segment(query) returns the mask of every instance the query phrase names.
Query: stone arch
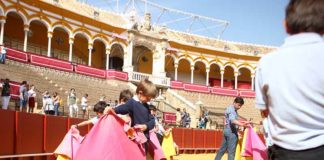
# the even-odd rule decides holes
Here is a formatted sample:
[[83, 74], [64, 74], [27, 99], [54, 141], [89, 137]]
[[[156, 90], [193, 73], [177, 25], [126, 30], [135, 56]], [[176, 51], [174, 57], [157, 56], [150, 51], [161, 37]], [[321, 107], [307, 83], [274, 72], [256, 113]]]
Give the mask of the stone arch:
[[20, 10], [18, 11], [17, 12], [16, 8], [10, 8], [12, 9], [8, 9], [5, 13], [5, 17], [6, 16], [10, 13], [13, 12], [17, 14], [18, 14], [23, 21], [23, 22], [25, 25], [28, 24], [27, 16], [21, 11]]
[[45, 25], [48, 30], [50, 31], [50, 22], [47, 20], [43, 18], [41, 18], [36, 15], [32, 16], [28, 21], [27, 24], [29, 25], [32, 23], [30, 22], [37, 21], [38, 21]]
[[254, 70], [252, 66], [248, 64], [243, 64], [239, 65], [237, 70], [240, 70], [242, 68], [246, 68], [247, 69], [252, 73], [254, 73]]
[[178, 63], [178, 60], [175, 54], [172, 54], [168, 53], [164, 55], [167, 56], [168, 56], [172, 58], [174, 62], [174, 63]]
[[120, 45], [122, 48], [124, 52], [125, 55], [126, 51], [125, 53], [127, 47], [126, 46], [124, 43], [120, 43], [119, 41], [112, 41], [110, 45], [110, 47], [111, 47], [116, 44]]
[[227, 62], [223, 65], [223, 69], [224, 69], [228, 66], [232, 67], [235, 73], [236, 72], [238, 71], [237, 66], [235, 63], [231, 62]]
[[185, 55], [181, 55], [180, 57], [179, 55], [178, 62], [180, 62], [180, 60], [184, 59], [188, 61], [189, 61], [190, 65], [194, 65], [193, 58], [189, 56]]
[[92, 43], [93, 43], [97, 40], [98, 40], [102, 41], [105, 45], [106, 48], [110, 47], [109, 46], [109, 42], [108, 38], [107, 38], [104, 36], [100, 34], [98, 34], [94, 36], [90, 39], [92, 39]]
[[74, 39], [76, 35], [79, 34], [80, 34], [87, 38], [88, 42], [89, 43], [94, 41], [91, 40], [91, 36], [90, 32], [86, 31], [87, 30], [81, 29], [80, 28], [75, 30], [74, 29], [72, 36]]
[[198, 62], [202, 62], [205, 66], [206, 68], [209, 67], [208, 62], [207, 60], [199, 58], [196, 58], [193, 63], [196, 64]]
[[60, 23], [54, 23], [52, 26], [51, 30], [49, 30], [53, 32], [56, 28], [60, 28], [67, 32], [70, 38], [72, 35], [71, 27], [67, 25], [64, 25]]

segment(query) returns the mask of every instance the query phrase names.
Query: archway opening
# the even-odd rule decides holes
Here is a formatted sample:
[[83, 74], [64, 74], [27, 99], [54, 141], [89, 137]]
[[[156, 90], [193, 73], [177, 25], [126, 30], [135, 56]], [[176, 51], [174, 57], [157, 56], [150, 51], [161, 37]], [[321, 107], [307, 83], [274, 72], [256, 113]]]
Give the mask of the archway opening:
[[109, 56], [109, 69], [113, 69], [118, 71], [122, 71], [123, 69], [124, 61], [123, 57], [124, 59], [124, 51], [123, 47], [119, 44], [113, 44], [111, 47], [111, 52]]
[[188, 83], [190, 83], [191, 79], [191, 73], [190, 66], [191, 66], [189, 61], [185, 59], [181, 59], [178, 63], [179, 63], [178, 66], [178, 80], [181, 81]]
[[224, 88], [228, 88], [233, 89], [235, 86], [234, 87], [235, 83], [234, 69], [230, 66], [226, 66], [224, 70], [224, 79], [223, 86]]
[[151, 50], [144, 46], [135, 46], [134, 51], [133, 57], [133, 61], [134, 71], [142, 73], [151, 74], [152, 74], [153, 58], [153, 54]]
[[251, 73], [249, 69], [245, 68], [240, 68], [238, 72], [238, 89], [251, 89]]
[[164, 66], [165, 68], [166, 76], [171, 78], [171, 80], [175, 80], [175, 74], [174, 61], [172, 57], [173, 56], [167, 55], [165, 57], [165, 66]]
[[103, 44], [102, 40], [95, 40], [93, 44], [92, 55], [92, 62], [91, 66], [95, 67], [96, 68], [104, 69], [106, 68], [105, 64], [106, 66], [106, 47], [104, 43]]
[[204, 63], [200, 61], [199, 61], [195, 63], [194, 68], [194, 79], [193, 83], [195, 84], [199, 84], [206, 85], [206, 67]]
[[89, 46], [88, 40], [84, 34], [82, 33], [77, 33], [74, 38], [73, 49], [73, 55], [72, 62], [78, 63], [81, 64], [87, 65], [89, 60], [89, 55], [88, 44]]
[[51, 45], [52, 49], [51, 50], [53, 54], [52, 53], [52, 57], [68, 61], [69, 57], [69, 35], [67, 31], [63, 28], [59, 27], [55, 27], [53, 31], [53, 35]]
[[47, 34], [48, 30], [46, 26], [40, 21], [39, 20], [35, 20], [30, 23], [28, 35], [28, 40], [27, 51], [33, 53], [44, 55], [47, 55], [48, 49], [48, 38]]
[[210, 69], [209, 78], [210, 76], [209, 81], [210, 86], [217, 87], [221, 87], [221, 78], [220, 69], [219, 65], [215, 64], [212, 64], [210, 67]]
[[24, 24], [23, 20], [19, 14], [15, 12], [11, 12], [7, 14], [7, 16], [6, 21], [4, 29], [4, 44], [9, 47], [21, 50], [23, 50], [24, 38]]

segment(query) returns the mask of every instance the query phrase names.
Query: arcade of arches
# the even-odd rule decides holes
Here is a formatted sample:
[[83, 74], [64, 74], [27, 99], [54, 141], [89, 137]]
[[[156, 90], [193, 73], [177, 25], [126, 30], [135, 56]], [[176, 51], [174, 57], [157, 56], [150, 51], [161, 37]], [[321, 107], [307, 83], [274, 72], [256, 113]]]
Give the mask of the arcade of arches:
[[[49, 56], [60, 59], [97, 68], [106, 69], [112, 69], [122, 71], [124, 66], [124, 58], [127, 53], [125, 46], [116, 43], [109, 45], [100, 39], [91, 40], [87, 34], [83, 32], [76, 32], [72, 35], [66, 27], [60, 25], [54, 26], [50, 32], [48, 26], [43, 21], [35, 19], [30, 22], [29, 25], [24, 24], [22, 17], [16, 12], [12, 11], [6, 14], [4, 26], [2, 29], [4, 33], [3, 41], [6, 46], [33, 53]], [[182, 58], [176, 59], [166, 54], [164, 66], [166, 76], [171, 78], [171, 80], [176, 80], [191, 83], [228, 88], [238, 88], [249, 89], [253, 86], [254, 72], [251, 68], [247, 68], [243, 67], [239, 68], [232, 65], [221, 65], [217, 63], [207, 63], [203, 61], [193, 61], [186, 58]], [[132, 64], [135, 72], [152, 74], [153, 66], [153, 51], [144, 46], [133, 46]]]

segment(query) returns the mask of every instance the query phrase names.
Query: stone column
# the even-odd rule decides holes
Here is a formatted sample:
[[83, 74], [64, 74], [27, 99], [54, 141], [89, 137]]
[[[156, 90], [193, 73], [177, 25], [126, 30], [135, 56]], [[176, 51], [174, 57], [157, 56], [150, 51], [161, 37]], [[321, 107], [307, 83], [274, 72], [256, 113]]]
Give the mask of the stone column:
[[235, 88], [233, 89], [237, 89], [238, 79], [238, 74], [240, 74], [236, 71], [235, 73], [234, 71], [235, 81]]
[[88, 45], [88, 56], [89, 54], [88, 61], [88, 66], [91, 66], [92, 54], [93, 45], [94, 44], [90, 43]]
[[29, 25], [24, 25], [24, 42], [23, 51], [26, 52], [27, 50], [27, 45], [28, 37], [29, 29]]
[[206, 86], [209, 86], [209, 76], [210, 68], [206, 68]]
[[190, 81], [192, 85], [194, 81], [194, 65], [191, 65], [190, 70], [191, 68], [191, 81]]
[[175, 72], [175, 81], [179, 80], [178, 79], [178, 63], [176, 63], [174, 64]]
[[251, 74], [251, 90], [254, 90], [254, 86], [255, 74]]
[[129, 37], [127, 49], [126, 54], [124, 54], [124, 62], [123, 71], [126, 72], [133, 72], [133, 63], [132, 65], [133, 57], [133, 52], [134, 42], [133, 38], [134, 40], [134, 35], [133, 33], [129, 33]]
[[0, 45], [4, 44], [3, 43], [4, 35], [4, 26], [6, 22], [6, 20], [2, 19], [1, 21], [0, 19], [1, 27], [0, 40]]
[[221, 88], [225, 87], [224, 86], [224, 70], [220, 70], [221, 80]]
[[69, 61], [72, 62], [72, 58], [73, 48], [74, 38], [70, 37], [69, 40]]
[[53, 56], [51, 54], [51, 41], [53, 34], [54, 33], [49, 31], [48, 34], [48, 51], [47, 56], [49, 57]]
[[106, 49], [106, 70], [109, 70], [109, 59], [110, 53], [110, 49], [108, 46]]

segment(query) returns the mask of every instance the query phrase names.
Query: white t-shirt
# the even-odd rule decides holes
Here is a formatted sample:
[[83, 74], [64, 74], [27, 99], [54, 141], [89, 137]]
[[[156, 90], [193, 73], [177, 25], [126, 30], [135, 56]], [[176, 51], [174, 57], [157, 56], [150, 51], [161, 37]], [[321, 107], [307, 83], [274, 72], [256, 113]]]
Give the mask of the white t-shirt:
[[87, 98], [83, 97], [82, 96], [81, 103], [82, 106], [87, 106]]
[[99, 117], [97, 116], [94, 117], [90, 119], [90, 120], [93, 125], [94, 125], [99, 121]]
[[320, 35], [313, 33], [301, 33], [287, 38], [282, 46], [278, 50], [263, 57], [260, 61], [257, 69], [255, 89], [256, 93], [256, 108], [263, 110], [269, 108], [269, 127], [271, 136], [274, 144], [287, 149], [294, 150], [303, 150], [313, 148], [324, 145], [324, 57], [324, 41]]
[[28, 93], [28, 97], [36, 97], [36, 92], [33, 90], [29, 90]]

